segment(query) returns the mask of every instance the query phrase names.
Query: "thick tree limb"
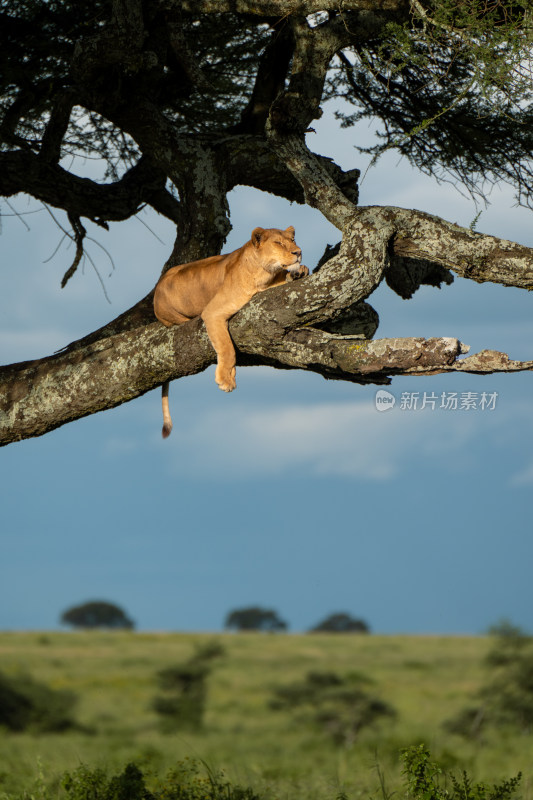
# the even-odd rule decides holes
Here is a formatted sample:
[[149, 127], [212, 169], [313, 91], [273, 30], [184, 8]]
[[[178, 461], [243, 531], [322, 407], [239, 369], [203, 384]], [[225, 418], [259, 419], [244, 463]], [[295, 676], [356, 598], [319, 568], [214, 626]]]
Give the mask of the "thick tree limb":
[[[292, 202], [305, 203], [304, 191], [300, 182], [282, 159], [275, 153], [275, 149], [262, 136], [246, 135], [232, 135], [212, 142], [218, 158], [225, 164], [229, 189], [241, 185], [249, 186], [281, 196]], [[335, 184], [355, 205], [358, 201], [358, 188], [357, 183], [360, 173], [358, 169], [344, 171], [331, 159], [315, 153], [314, 157], [325, 172]]]
[[282, 0], [176, 0], [183, 9], [196, 14], [203, 13], [217, 13], [232, 12], [270, 17], [283, 16], [291, 14], [308, 15], [322, 11], [338, 11], [340, 5], [343, 10], [353, 10], [372, 11], [379, 10], [408, 11], [410, 6], [408, 0], [342, 0], [342, 4], [337, 0]]
[[294, 43], [291, 27], [287, 20], [282, 19], [280, 23], [274, 26], [269, 42], [261, 56], [255, 80], [254, 87], [249, 100], [242, 112], [240, 122], [232, 128], [231, 133], [263, 134], [270, 107], [276, 97], [285, 87], [285, 81], [294, 48]]
[[[198, 373], [214, 362], [214, 353], [201, 322], [194, 321], [170, 330], [155, 322], [141, 331], [124, 333], [73, 353], [65, 353], [37, 362], [29, 362], [0, 370], [0, 445], [40, 435], [73, 420], [126, 402], [161, 384], [164, 380]], [[232, 335], [240, 352], [238, 364], [272, 364], [271, 347], [276, 344], [276, 366], [314, 371], [328, 377], [363, 383], [389, 384], [391, 375], [418, 375], [452, 371], [465, 371], [477, 373], [533, 370], [533, 362], [509, 361], [506, 355], [485, 351], [470, 359], [456, 361], [463, 348], [457, 339], [390, 339], [363, 341], [354, 337], [343, 337], [312, 329], [295, 331], [285, 338], [283, 346], [271, 340], [260, 321], [256, 321], [255, 332], [260, 334], [251, 345], [249, 315], [241, 312], [231, 326]], [[291, 291], [283, 287], [278, 292]]]
[[72, 110], [76, 100], [74, 91], [70, 90], [60, 93], [51, 112], [49, 120], [44, 131], [39, 152], [40, 158], [47, 162], [58, 163], [61, 156], [61, 146], [68, 127]]
[[[370, 341], [378, 325], [377, 315], [364, 301], [384, 279], [401, 297], [409, 297], [422, 284], [438, 285], [452, 281], [450, 270], [466, 278], [529, 289], [533, 286], [533, 250], [514, 243], [478, 234], [424, 213], [396, 208], [357, 208], [357, 169], [345, 173], [332, 162], [309, 151], [304, 140], [311, 123], [320, 116], [326, 78], [333, 59], [344, 47], [381, 41], [385, 24], [410, 19], [411, 0], [154, 0], [113, 0], [93, 18], [73, 14], [73, 33], [58, 37], [60, 50], [52, 48], [48, 57], [60, 60], [54, 79], [40, 77], [40, 50], [34, 67], [11, 87], [0, 135], [12, 151], [0, 153], [0, 194], [7, 196], [23, 191], [68, 213], [76, 234], [76, 263], [82, 252], [85, 217], [100, 223], [128, 218], [146, 203], [176, 223], [179, 235], [167, 266], [219, 253], [230, 227], [227, 194], [235, 185], [249, 185], [315, 207], [342, 232], [342, 242], [328, 254], [325, 264], [309, 278], [258, 295], [229, 322], [237, 349], [239, 364], [270, 364], [281, 368], [314, 370], [325, 377], [361, 383], [389, 383], [393, 375], [417, 375], [453, 371], [488, 372], [533, 369], [533, 362], [516, 362], [491, 350], [464, 359], [465, 348], [455, 339], [393, 339]], [[169, 379], [199, 372], [214, 361], [214, 352], [199, 320], [169, 331], [154, 321], [150, 294], [128, 312], [52, 357], [0, 369], [0, 442], [36, 436], [85, 415], [126, 402]], [[70, 174], [58, 165], [65, 140], [94, 148], [110, 159], [127, 159], [131, 147], [98, 142], [112, 129], [121, 136], [131, 137], [144, 157], [118, 181], [102, 185]], [[70, 117], [74, 106], [101, 116], [87, 137]], [[226, 13], [234, 29], [218, 38], [219, 16], [207, 21], [195, 15]], [[214, 65], [224, 64], [230, 49], [229, 71], [217, 81]], [[167, 179], [178, 189], [179, 201], [166, 188]], [[12, 51], [10, 64], [18, 76], [17, 53]], [[190, 36], [191, 26], [198, 25], [199, 39]], [[273, 34], [266, 48], [265, 23]], [[365, 90], [352, 84], [353, 98]]]
[[[144, 203], [151, 205], [154, 209], [173, 221], [177, 221], [179, 214], [179, 202], [165, 189], [166, 175], [142, 157], [138, 163], [126, 172], [120, 180], [107, 184], [100, 184], [90, 179], [77, 176], [69, 172], [56, 163], [52, 163], [26, 149], [0, 153], [0, 195], [8, 197], [21, 192], [29, 193], [37, 199], [57, 208], [61, 208], [77, 216], [95, 220], [117, 221], [127, 219], [136, 214]], [[49, 146], [57, 147], [57, 140]]]
[[[488, 351], [460, 360], [466, 349], [455, 339], [412, 339], [362, 340], [359, 334], [340, 335], [315, 328], [324, 322], [339, 319], [373, 291], [391, 266], [397, 241], [403, 248], [407, 234], [414, 246], [434, 250], [435, 260], [460, 269], [481, 250], [484, 259], [475, 279], [500, 281], [509, 285], [532, 284], [533, 252], [522, 246], [467, 231], [430, 215], [396, 208], [360, 208], [346, 228], [340, 251], [317, 272], [307, 278], [258, 295], [230, 321], [230, 331], [238, 352], [238, 364], [271, 364], [279, 367], [312, 370], [327, 377], [362, 383], [388, 383], [393, 375], [424, 375], [453, 371], [480, 373], [533, 370], [533, 361], [512, 361], [504, 354]], [[0, 440], [3, 444], [43, 433], [79, 417], [124, 403], [169, 379], [197, 373], [214, 362], [214, 352], [199, 319], [172, 329], [154, 323], [72, 349], [46, 359], [0, 369]]]
[[451, 269], [460, 276], [480, 283], [488, 281], [518, 288], [533, 289], [533, 251], [527, 247], [514, 242], [475, 232], [426, 213], [395, 208], [383, 208], [375, 207], [375, 216], [388, 218], [391, 213], [396, 217], [396, 235], [394, 245], [394, 253], [399, 256], [428, 259]]

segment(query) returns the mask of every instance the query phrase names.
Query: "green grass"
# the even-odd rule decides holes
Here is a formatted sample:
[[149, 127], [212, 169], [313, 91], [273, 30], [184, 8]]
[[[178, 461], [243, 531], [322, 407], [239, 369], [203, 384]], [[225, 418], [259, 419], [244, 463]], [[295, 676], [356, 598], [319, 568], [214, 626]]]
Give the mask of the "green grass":
[[[384, 774], [389, 792], [400, 786], [399, 750], [424, 741], [441, 765], [458, 773], [465, 768], [473, 779], [495, 782], [523, 771], [522, 796], [529, 799], [533, 770], [531, 755], [533, 737], [510, 733], [489, 733], [481, 744], [446, 733], [441, 724], [467, 705], [487, 675], [482, 662], [492, 642], [486, 637], [448, 637], [236, 634], [210, 635], [83, 632], [75, 633], [0, 633], [0, 669], [11, 676], [24, 672], [54, 688], [72, 690], [80, 697], [75, 716], [82, 729], [59, 734], [0, 733], [0, 797], [33, 792], [33, 784], [41, 772], [45, 784], [55, 793], [61, 773], [82, 763], [117, 771], [133, 760], [156, 779], [184, 758], [201, 759], [214, 771], [223, 769], [228, 779], [280, 800], [334, 799], [343, 791], [351, 798], [381, 797], [377, 763]], [[360, 739], [350, 749], [336, 748], [324, 734], [293, 713], [268, 708], [273, 687], [302, 679], [309, 670], [357, 671], [372, 679], [371, 691], [396, 708], [397, 716], [361, 733]], [[157, 691], [156, 672], [190, 658], [196, 646], [215, 639], [223, 644], [226, 654], [212, 664], [204, 732], [163, 734], [150, 704]]]

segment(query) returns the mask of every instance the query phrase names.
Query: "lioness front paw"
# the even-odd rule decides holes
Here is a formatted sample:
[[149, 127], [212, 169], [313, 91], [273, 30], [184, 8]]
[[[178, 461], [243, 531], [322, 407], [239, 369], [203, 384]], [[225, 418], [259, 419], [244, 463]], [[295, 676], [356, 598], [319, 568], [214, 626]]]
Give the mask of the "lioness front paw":
[[290, 268], [287, 273], [286, 282], [297, 280], [301, 278], [309, 275], [309, 269], [304, 265], [299, 264], [297, 268]]
[[217, 384], [222, 391], [229, 392], [233, 391], [236, 387], [236, 382], [235, 377], [236, 371], [235, 367], [229, 370], [223, 370], [217, 367], [215, 375], [215, 379]]

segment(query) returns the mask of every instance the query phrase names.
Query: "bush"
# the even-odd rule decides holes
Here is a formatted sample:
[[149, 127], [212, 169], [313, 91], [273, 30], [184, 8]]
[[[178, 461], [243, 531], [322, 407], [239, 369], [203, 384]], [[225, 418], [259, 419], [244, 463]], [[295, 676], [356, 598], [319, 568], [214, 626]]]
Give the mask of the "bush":
[[159, 687], [166, 694], [155, 696], [151, 707], [161, 716], [161, 726], [163, 731], [170, 732], [181, 729], [198, 730], [203, 726], [203, 720], [207, 696], [207, 679], [212, 669], [211, 661], [222, 656], [225, 649], [217, 642], [211, 642], [197, 649], [191, 659], [180, 665], [173, 666], [160, 671], [157, 675]]
[[[66, 772], [61, 780], [60, 789], [47, 790], [41, 774], [36, 784], [36, 791], [26, 792], [16, 800], [93, 800], [263, 800], [252, 788], [230, 783], [221, 772], [214, 772], [202, 762], [186, 759], [180, 763], [163, 778], [159, 779], [150, 772], [149, 787], [142, 769], [136, 763], [130, 763], [118, 774], [109, 776], [103, 768], [91, 769], [83, 764], [72, 772]], [[378, 766], [382, 798], [390, 800], [395, 796], [409, 800], [511, 800], [520, 783], [521, 775], [490, 786], [482, 782], [473, 782], [464, 770], [460, 778], [443, 770], [440, 764], [433, 760], [425, 745], [421, 744], [401, 751], [401, 759], [403, 763], [404, 791], [389, 792], [386, 787], [384, 777]], [[342, 791], [337, 793], [337, 800], [348, 800], [348, 796]]]
[[362, 686], [370, 683], [369, 679], [356, 673], [343, 677], [333, 672], [310, 672], [303, 681], [297, 682], [284, 687], [277, 687], [270, 705], [274, 709], [286, 709], [303, 708], [305, 715], [317, 726], [328, 733], [336, 744], [349, 746], [355, 742], [361, 730], [374, 724], [381, 718], [395, 716], [395, 710], [388, 704], [377, 697], [370, 695]]
[[502, 783], [490, 786], [483, 783], [473, 783], [464, 770], [460, 779], [451, 774], [447, 776], [437, 762], [432, 761], [429, 752], [424, 744], [413, 746], [402, 751], [403, 771], [406, 780], [407, 796], [413, 800], [508, 800], [515, 792], [521, 780], [521, 774]]
[[66, 773], [61, 784], [69, 800], [259, 800], [259, 796], [254, 793], [252, 789], [230, 784], [221, 773], [214, 773], [206, 768], [203, 775], [196, 761], [179, 762], [176, 769], [168, 773], [165, 779], [152, 791], [147, 788], [142, 770], [135, 764], [129, 763], [120, 774], [110, 777], [101, 769], [90, 770], [85, 766], [80, 767], [72, 773]]
[[28, 676], [10, 677], [0, 674], [0, 724], [14, 731], [21, 731], [29, 729], [41, 732], [59, 732], [72, 728], [75, 724], [71, 714], [76, 701], [76, 697], [73, 693], [62, 690], [54, 690]]
[[462, 710], [459, 714], [444, 723], [445, 728], [450, 732], [470, 738], [480, 738], [486, 726], [508, 726], [517, 728], [524, 733], [531, 733], [533, 729], [533, 658], [532, 639], [521, 630], [504, 621], [491, 629], [495, 639], [493, 646], [486, 657], [485, 663], [490, 672], [490, 677], [477, 693], [479, 705]]
[[489, 721], [497, 725], [510, 725], [518, 728], [525, 733], [531, 733], [533, 729], [533, 652], [521, 652], [516, 658], [495, 671], [493, 677], [479, 692]]
[[459, 735], [468, 739], [479, 740], [481, 737], [483, 729], [486, 723], [486, 709], [482, 706], [475, 706], [473, 707], [468, 707], [462, 710], [454, 717], [444, 722], [443, 727], [450, 733]]

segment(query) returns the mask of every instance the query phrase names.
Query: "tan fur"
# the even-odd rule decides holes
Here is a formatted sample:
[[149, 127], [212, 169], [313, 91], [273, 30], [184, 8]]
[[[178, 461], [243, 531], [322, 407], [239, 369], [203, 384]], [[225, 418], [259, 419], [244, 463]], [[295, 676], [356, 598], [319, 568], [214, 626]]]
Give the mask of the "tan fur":
[[[306, 266], [301, 265], [301, 251], [294, 239], [294, 229], [291, 225], [287, 230], [255, 228], [249, 241], [240, 248], [229, 254], [215, 256], [170, 268], [161, 278], [156, 287], [154, 298], [154, 310], [158, 319], [167, 326], [180, 324], [201, 315], [217, 357], [215, 380], [222, 391], [231, 392], [235, 387], [235, 351], [228, 329], [228, 320], [257, 293], [295, 278], [310, 274]], [[162, 399], [164, 423], [162, 434], [165, 439], [171, 433], [172, 425], [168, 404], [168, 382], [163, 385]]]

